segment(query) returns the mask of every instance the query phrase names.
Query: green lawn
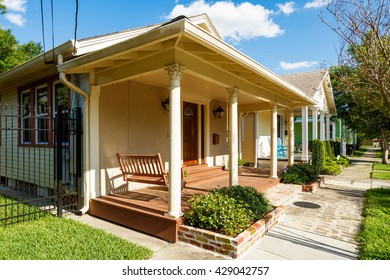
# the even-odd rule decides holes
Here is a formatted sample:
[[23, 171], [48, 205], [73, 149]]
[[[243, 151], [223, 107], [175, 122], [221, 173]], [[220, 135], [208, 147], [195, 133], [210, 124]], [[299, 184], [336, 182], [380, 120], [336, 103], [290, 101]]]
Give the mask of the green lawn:
[[390, 260], [390, 189], [378, 188], [380, 189], [370, 189], [366, 192], [363, 213], [364, 218], [360, 232], [357, 238], [360, 243], [361, 243], [359, 255], [359, 259], [368, 260]]
[[0, 260], [140, 260], [149, 259], [153, 253], [150, 249], [131, 243], [114, 235], [70, 219], [53, 217], [47, 214], [46, 216], [36, 220], [28, 221], [6, 226], [0, 226]]
[[355, 157], [359, 157], [361, 156], [366, 152], [367, 148], [366, 146], [362, 146], [360, 147], [354, 151], [354, 152], [353, 156]]
[[373, 179], [390, 180], [390, 164], [383, 164], [375, 163], [373, 167], [374, 172], [373, 170], [372, 177]]

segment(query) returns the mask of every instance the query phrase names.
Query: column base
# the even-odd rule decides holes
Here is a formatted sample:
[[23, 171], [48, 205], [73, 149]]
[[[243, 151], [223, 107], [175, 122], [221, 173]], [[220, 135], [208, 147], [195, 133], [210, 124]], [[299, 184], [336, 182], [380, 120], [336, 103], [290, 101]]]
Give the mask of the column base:
[[164, 213], [164, 216], [177, 219], [178, 218], [182, 217], [184, 213], [180, 211], [177, 213], [170, 212]]

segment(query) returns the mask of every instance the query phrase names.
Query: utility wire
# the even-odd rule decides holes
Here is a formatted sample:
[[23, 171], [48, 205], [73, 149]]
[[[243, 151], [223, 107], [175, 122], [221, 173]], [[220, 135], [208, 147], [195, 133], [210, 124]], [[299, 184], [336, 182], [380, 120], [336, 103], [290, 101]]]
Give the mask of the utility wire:
[[76, 0], [76, 6], [75, 19], [75, 23], [74, 38], [74, 53], [76, 53], [76, 47], [77, 35], [78, 19], [78, 0]]
[[[46, 50], [45, 49], [45, 38], [44, 21], [44, 13], [43, 4], [43, 0], [40, 1], [41, 9], [41, 20], [42, 28], [43, 44], [43, 52], [45, 55]], [[46, 64], [46, 59], [44, 54], [45, 62]]]
[[52, 60], [54, 63], [55, 59], [55, 55], [54, 50], [55, 46], [54, 31], [54, 13], [53, 0], [51, 0], [51, 13], [52, 29]]

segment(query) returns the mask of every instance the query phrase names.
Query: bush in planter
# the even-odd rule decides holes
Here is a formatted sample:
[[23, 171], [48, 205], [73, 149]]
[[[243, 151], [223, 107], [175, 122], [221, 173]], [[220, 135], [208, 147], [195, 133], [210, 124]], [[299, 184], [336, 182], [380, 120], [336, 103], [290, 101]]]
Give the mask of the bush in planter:
[[319, 140], [313, 140], [312, 143], [312, 165], [313, 165], [316, 172], [318, 174], [323, 170], [325, 165], [326, 155], [325, 149], [324, 142]]
[[191, 209], [184, 214], [185, 224], [195, 227], [216, 232], [230, 236], [236, 236], [251, 225], [254, 220], [254, 216], [253, 212], [245, 207], [235, 199], [221, 193], [216, 192], [212, 192], [205, 195], [195, 195], [189, 199], [190, 208]]
[[321, 173], [321, 174], [330, 175], [338, 175], [341, 171], [339, 164], [338, 164], [334, 161], [330, 159], [327, 159], [325, 163], [324, 168]]
[[229, 196], [231, 198], [233, 198], [243, 205], [248, 209], [251, 210], [254, 215], [254, 219], [257, 220], [261, 219], [263, 216], [265, 214], [272, 210], [273, 208], [269, 201], [265, 197], [263, 193], [257, 191], [254, 187], [246, 186], [228, 186], [230, 187], [225, 187], [211, 190], [212, 193], [218, 193]]
[[341, 166], [346, 167], [350, 165], [350, 160], [342, 156], [338, 156], [336, 160], [336, 163], [339, 165], [343, 165]]
[[316, 170], [314, 166], [307, 163], [297, 163], [293, 165], [288, 167], [287, 166], [287, 170], [283, 177], [283, 182], [292, 184], [305, 185], [311, 182], [316, 181], [319, 173]]
[[326, 157], [332, 159], [334, 159], [335, 158], [333, 148], [330, 141], [328, 140], [324, 141], [324, 142], [326, 153]]

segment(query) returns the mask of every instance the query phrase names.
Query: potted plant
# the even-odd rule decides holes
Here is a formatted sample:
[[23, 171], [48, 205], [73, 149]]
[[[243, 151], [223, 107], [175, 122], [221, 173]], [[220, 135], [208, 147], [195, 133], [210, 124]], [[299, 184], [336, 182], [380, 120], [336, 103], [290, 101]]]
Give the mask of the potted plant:
[[238, 159], [238, 174], [241, 174], [242, 172], [243, 167], [246, 163], [247, 162], [241, 159]]

